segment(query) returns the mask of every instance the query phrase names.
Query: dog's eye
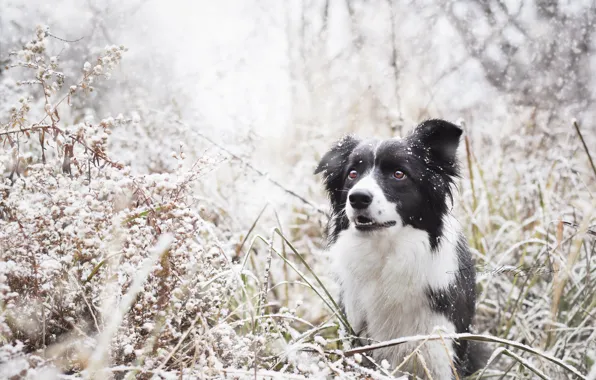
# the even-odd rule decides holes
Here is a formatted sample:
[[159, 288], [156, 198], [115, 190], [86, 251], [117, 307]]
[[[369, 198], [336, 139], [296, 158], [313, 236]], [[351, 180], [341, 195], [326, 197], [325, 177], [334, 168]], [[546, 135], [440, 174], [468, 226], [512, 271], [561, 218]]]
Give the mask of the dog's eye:
[[395, 179], [402, 180], [406, 178], [406, 177], [405, 173], [399, 170], [396, 170], [393, 175]]
[[348, 175], [348, 178], [353, 179], [357, 178], [358, 176], [358, 172], [355, 170], [351, 170]]

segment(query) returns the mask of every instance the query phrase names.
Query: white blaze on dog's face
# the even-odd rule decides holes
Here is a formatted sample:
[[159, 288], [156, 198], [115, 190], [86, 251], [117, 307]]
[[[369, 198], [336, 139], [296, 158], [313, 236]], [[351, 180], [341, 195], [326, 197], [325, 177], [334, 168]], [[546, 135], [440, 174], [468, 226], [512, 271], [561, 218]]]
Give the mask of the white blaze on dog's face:
[[359, 231], [372, 231], [397, 226], [401, 227], [402, 223], [401, 218], [397, 211], [398, 204], [390, 202], [387, 198], [372, 172], [369, 172], [352, 187], [348, 193], [348, 202], [346, 202], [346, 214], [351, 224]]

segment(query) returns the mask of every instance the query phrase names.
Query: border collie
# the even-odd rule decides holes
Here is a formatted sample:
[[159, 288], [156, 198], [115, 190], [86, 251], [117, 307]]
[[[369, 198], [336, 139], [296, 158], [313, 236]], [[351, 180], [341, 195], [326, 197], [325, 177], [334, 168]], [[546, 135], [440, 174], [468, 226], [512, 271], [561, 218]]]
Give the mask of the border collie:
[[[373, 343], [407, 336], [437, 333], [437, 327], [446, 333], [468, 333], [475, 311], [475, 275], [469, 248], [451, 211], [454, 180], [460, 175], [456, 154], [462, 130], [453, 124], [442, 120], [429, 120], [422, 123], [405, 139], [361, 140], [351, 136], [344, 137], [326, 153], [314, 173], [322, 173], [332, 208], [332, 215], [328, 227], [329, 251], [340, 288], [341, 306], [361, 342]], [[473, 373], [481, 364], [480, 353], [470, 347], [467, 341], [442, 341], [414, 342], [371, 351], [372, 358], [378, 363], [385, 359], [394, 367], [401, 365], [401, 370], [425, 378], [454, 379], [454, 368], [459, 376]], [[418, 348], [419, 355], [406, 357]]]

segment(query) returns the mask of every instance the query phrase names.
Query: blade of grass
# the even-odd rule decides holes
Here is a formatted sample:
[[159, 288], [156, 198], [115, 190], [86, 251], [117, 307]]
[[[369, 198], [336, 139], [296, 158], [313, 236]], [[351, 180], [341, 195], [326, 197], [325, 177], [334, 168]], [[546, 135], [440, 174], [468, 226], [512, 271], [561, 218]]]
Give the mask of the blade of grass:
[[580, 129], [578, 122], [574, 119], [572, 123], [581, 141], [589, 161], [593, 171], [595, 177], [596, 179], [596, 165], [595, 165], [591, 155]]
[[[337, 315], [341, 323], [350, 331], [352, 335], [355, 335], [352, 328], [335, 301], [331, 296], [320, 280], [316, 275], [310, 266], [306, 265], [307, 268], [316, 279], [323, 289], [323, 290], [328, 296], [332, 304], [330, 304], [317, 288], [289, 259], [284, 258], [282, 254], [273, 247], [273, 252], [277, 254], [285, 263], [301, 277], [303, 281], [307, 283], [310, 287], [329, 308], [335, 315]], [[291, 244], [281, 233], [280, 235], [292, 250], [300, 257], [302, 261], [304, 260]], [[265, 238], [257, 234], [252, 240], [260, 240], [267, 244], [269, 243]], [[279, 231], [276, 227], [275, 231], [279, 234]]]
[[351, 335], [356, 335], [354, 331], [341, 311], [341, 309], [326, 288], [322, 282], [300, 253], [296, 249], [291, 243], [281, 232], [278, 228], [273, 229], [286, 243], [303, 264], [314, 277], [319, 285], [323, 290], [329, 299], [333, 304], [339, 317], [341, 314], [341, 319], [345, 319], [345, 326], [349, 331]]
[[236, 255], [239, 256], [241, 251], [244, 246], [250, 235], [253, 231], [268, 205], [268, 202], [261, 210], [249, 229], [240, 245], [236, 250]]
[[[560, 309], [560, 305], [565, 287], [568, 282], [572, 272], [573, 267], [577, 261], [580, 255], [581, 248], [584, 242], [584, 237], [588, 231], [593, 211], [596, 207], [596, 200], [592, 205], [592, 210], [585, 215], [581, 223], [578, 231], [578, 235], [572, 247], [572, 249], [566, 261], [565, 270], [554, 274], [559, 275], [559, 281], [554, 284], [552, 295], [551, 318], [551, 323], [556, 323]], [[547, 337], [546, 348], [550, 347], [552, 336], [550, 332]]]
[[[478, 201], [475, 188], [474, 181], [474, 175], [472, 161], [472, 154], [470, 146], [469, 137], [466, 135], [464, 138], [469, 175], [469, 179], [472, 193], [472, 215], [476, 214], [478, 207]], [[480, 243], [480, 232], [478, 227], [476, 223], [472, 220], [472, 231], [474, 247], [482, 254], [484, 255], [485, 253]], [[460, 121], [460, 126], [465, 129], [465, 125], [463, 121]]]
[[[289, 300], [289, 287], [287, 283], [286, 282], [285, 291], [285, 306], [288, 306]], [[280, 230], [283, 234], [283, 231], [281, 221], [278, 214], [276, 210], [274, 212]], [[288, 279], [288, 268], [286, 264], [284, 263], [283, 267], [284, 277], [286, 279]], [[287, 258], [287, 252], [286, 254], [285, 243], [284, 245], [282, 241], [282, 252], [283, 256]]]
[[145, 261], [134, 278], [127, 292], [121, 300], [117, 311], [111, 314], [111, 317], [107, 323], [106, 327], [99, 337], [97, 347], [91, 358], [89, 366], [89, 371], [91, 378], [97, 376], [99, 371], [104, 367], [106, 357], [110, 348], [110, 343], [113, 337], [121, 323], [124, 316], [128, 311], [132, 305], [137, 295], [142, 289], [145, 281], [149, 275], [154, 264], [160, 257], [168, 251], [173, 240], [173, 236], [169, 234], [163, 234], [159, 239], [148, 258]]
[[540, 377], [542, 379], [547, 380], [551, 379], [549, 377], [529, 363], [528, 361], [518, 355], [517, 355], [511, 351], [505, 348], [503, 348], [502, 353], [512, 358], [525, 367]]

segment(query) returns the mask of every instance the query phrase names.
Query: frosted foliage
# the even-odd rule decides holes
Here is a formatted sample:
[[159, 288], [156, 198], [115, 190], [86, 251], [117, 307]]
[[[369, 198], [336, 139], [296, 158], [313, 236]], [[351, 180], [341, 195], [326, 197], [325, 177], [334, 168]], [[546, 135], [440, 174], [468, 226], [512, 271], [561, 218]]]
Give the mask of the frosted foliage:
[[577, 374], [596, 373], [595, 305], [596, 171], [589, 159], [596, 155], [595, 89], [596, 9], [593, 1], [384, 1], [168, 1], [0, 1], [0, 378], [168, 378], [290, 378], [382, 379], [403, 375], [393, 362], [370, 363], [366, 353], [351, 351], [354, 341], [337, 305], [337, 288], [331, 276], [323, 235], [329, 209], [319, 178], [312, 174], [323, 154], [346, 134], [383, 138], [404, 136], [414, 125], [427, 118], [442, 118], [461, 124], [465, 132], [458, 151], [462, 172], [454, 197], [454, 213], [464, 228], [476, 263], [479, 296], [473, 331], [502, 341], [485, 344], [495, 357], [482, 376], [489, 378], [527, 379], [542, 375], [555, 379], [581, 378]]
[[224, 367], [240, 367], [253, 361], [248, 348], [252, 342], [251, 336], [240, 336], [227, 324], [217, 325], [226, 314], [227, 300], [237, 287], [236, 279], [228, 274], [233, 270], [220, 241], [230, 233], [225, 227], [216, 227], [208, 207], [202, 206], [188, 185], [213, 163], [207, 158], [198, 160], [188, 169], [183, 169], [184, 153], [181, 146], [173, 155], [179, 164], [168, 173], [133, 176], [130, 168], [109, 158], [108, 145], [113, 129], [139, 123], [135, 118], [108, 117], [96, 123], [89, 120], [69, 126], [59, 116], [76, 95], [92, 91], [95, 81], [104, 80], [119, 63], [125, 47], [108, 46], [93, 67], [87, 61], [82, 68], [82, 79], [64, 91], [49, 84], [53, 77], [65, 78], [58, 70], [59, 60], [44, 58], [46, 33], [40, 26], [33, 42], [13, 55], [15, 61], [8, 68], [22, 67], [32, 69], [36, 78], [18, 83], [40, 85], [44, 113], [39, 122], [32, 123], [31, 105], [36, 103], [33, 94], [8, 111], [9, 120], [0, 131], [5, 148], [0, 156], [2, 177], [0, 205], [0, 266], [2, 315], [0, 328], [6, 344], [4, 354], [9, 357], [10, 366], [2, 368], [7, 375], [42, 376], [46, 359], [18, 354], [23, 350], [46, 348], [54, 353], [64, 370], [79, 371], [86, 367], [95, 346], [94, 336], [101, 332], [103, 324], [114, 311], [114, 305], [105, 300], [122, 298], [160, 234], [172, 233], [174, 240], [155, 266], [112, 341], [111, 365], [129, 364], [144, 360], [145, 368], [157, 367], [189, 326], [198, 322], [201, 327], [193, 331], [192, 347], [181, 348], [183, 360], [193, 360], [207, 372]]

